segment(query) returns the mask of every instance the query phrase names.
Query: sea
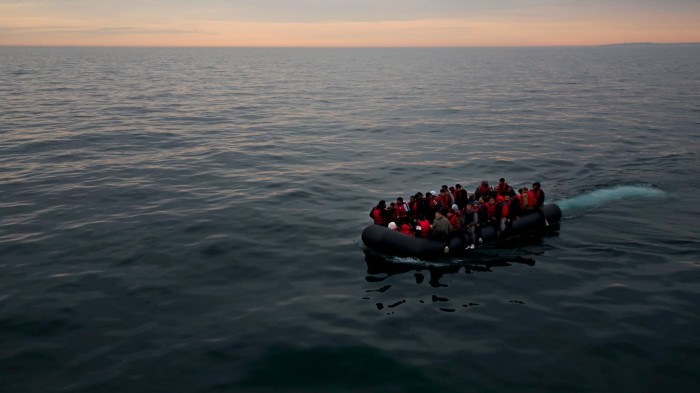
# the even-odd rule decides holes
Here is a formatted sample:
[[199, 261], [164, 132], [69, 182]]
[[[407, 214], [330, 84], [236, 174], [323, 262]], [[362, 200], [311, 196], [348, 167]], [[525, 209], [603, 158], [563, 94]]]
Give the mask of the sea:
[[[700, 104], [700, 44], [501, 48], [162, 48], [0, 47], [0, 392], [698, 392], [700, 386]], [[362, 245], [361, 232], [371, 221], [368, 211], [382, 199], [389, 201], [459, 183], [472, 192], [483, 179], [495, 184], [501, 176], [516, 189], [540, 181], [548, 203], [557, 203], [563, 211], [563, 221], [546, 230], [480, 247], [463, 257], [429, 261], [378, 254]]]

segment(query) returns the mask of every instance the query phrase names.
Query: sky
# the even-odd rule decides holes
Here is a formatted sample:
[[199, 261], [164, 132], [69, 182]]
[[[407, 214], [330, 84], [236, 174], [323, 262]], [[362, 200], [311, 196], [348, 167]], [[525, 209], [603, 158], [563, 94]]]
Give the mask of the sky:
[[515, 46], [595, 45], [637, 42], [700, 42], [700, 0], [405, 0], [88, 0], [0, 0], [0, 45], [143, 46], [191, 46], [412, 47]]

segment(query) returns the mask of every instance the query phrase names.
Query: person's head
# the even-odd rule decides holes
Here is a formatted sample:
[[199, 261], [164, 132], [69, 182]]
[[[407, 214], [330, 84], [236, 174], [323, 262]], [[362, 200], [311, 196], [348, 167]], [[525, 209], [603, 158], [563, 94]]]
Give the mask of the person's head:
[[457, 190], [461, 190], [462, 188], [461, 184], [456, 184], [455, 187]]
[[496, 201], [494, 197], [490, 197], [488, 202], [490, 205], [494, 205]]
[[538, 190], [540, 189], [540, 183], [538, 182], [534, 182], [532, 185], [533, 190], [537, 191]]
[[415, 196], [410, 196], [409, 198], [409, 202], [414, 202], [416, 200]]
[[487, 180], [482, 180], [481, 185], [487, 187], [489, 186], [487, 185], [489, 185]]
[[404, 202], [403, 198], [402, 197], [398, 197], [396, 201], [397, 204], [403, 204]]
[[470, 204], [467, 204], [466, 209], [467, 212], [469, 213], [473, 213], [474, 209], [474, 206]]
[[397, 228], [397, 224], [395, 222], [391, 222], [388, 224], [388, 228], [392, 230], [396, 230]]
[[499, 180], [499, 184], [501, 184], [505, 183], [505, 179], [504, 178], [500, 178]]
[[377, 207], [382, 209], [385, 208], [386, 208], [386, 204], [385, 200], [380, 200], [378, 203]]
[[505, 194], [504, 197], [505, 201], [509, 201], [511, 198], [510, 194]]
[[441, 188], [441, 190], [447, 190], [448, 188], [448, 186], [446, 185], [442, 185]]
[[453, 192], [454, 190], [455, 192], [455, 187], [451, 186], [449, 187], [449, 191]]
[[456, 212], [457, 210], [458, 212], [459, 208], [457, 204], [453, 204], [451, 207], [451, 210]]
[[419, 192], [415, 194], [415, 198], [417, 199], [421, 199], [423, 198], [423, 194], [420, 192]]

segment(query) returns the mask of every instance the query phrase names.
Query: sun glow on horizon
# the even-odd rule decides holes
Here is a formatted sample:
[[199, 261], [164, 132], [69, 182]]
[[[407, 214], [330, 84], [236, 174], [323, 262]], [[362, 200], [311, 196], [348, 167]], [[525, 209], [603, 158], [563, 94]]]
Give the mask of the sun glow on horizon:
[[[392, 19], [390, 13], [373, 19], [350, 14], [345, 20], [334, 13], [331, 5], [326, 5], [328, 17], [305, 18], [303, 12], [278, 20], [266, 14], [269, 10], [255, 8], [251, 5], [243, 11], [256, 17], [246, 18], [238, 8], [229, 9], [219, 0], [207, 0], [208, 5], [180, 5], [172, 10], [157, 9], [153, 4], [139, 6], [136, 1], [125, 1], [115, 5], [92, 5], [85, 10], [64, 10], [57, 3], [81, 3], [85, 0], [46, 2], [31, 1], [23, 2], [0, 0], [0, 45], [93, 46], [278, 47], [453, 47], [476, 46], [577, 46], [637, 42], [673, 43], [678, 42], [700, 42], [700, 6], [690, 6], [688, 11], [678, 7], [666, 11], [640, 9], [633, 12], [616, 12], [596, 13], [587, 8], [548, 8], [545, 3], [533, 8], [468, 10], [455, 13], [416, 9], [414, 13], [403, 13]], [[222, 15], [217, 15], [213, 7], [220, 7]], [[234, 3], [252, 3], [248, 0]], [[436, 2], [444, 5], [445, 0]], [[265, 3], [279, 3], [270, 0]]]

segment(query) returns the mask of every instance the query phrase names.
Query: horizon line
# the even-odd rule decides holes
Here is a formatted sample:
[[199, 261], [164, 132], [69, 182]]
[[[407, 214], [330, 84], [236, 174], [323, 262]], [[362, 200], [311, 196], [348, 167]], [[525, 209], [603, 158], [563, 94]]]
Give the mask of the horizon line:
[[438, 45], [428, 46], [393, 45], [381, 46], [303, 46], [260, 45], [214, 45], [210, 46], [202, 45], [78, 45], [26, 44], [0, 44], [0, 47], [13, 47], [18, 48], [25, 47], [29, 48], [33, 47], [37, 48], [41, 47], [48, 48], [172, 48], [193, 49], [200, 48], [223, 49], [227, 48], [234, 49], [343, 49], [439, 49], [484, 48], [554, 48], [577, 47], [630, 46], [636, 45], [641, 46], [688, 45], [700, 45], [700, 41], [696, 42], [627, 42], [603, 44], [576, 44], [564, 45], [560, 44], [552, 45], [466, 45], [448, 45], [442, 46]]

